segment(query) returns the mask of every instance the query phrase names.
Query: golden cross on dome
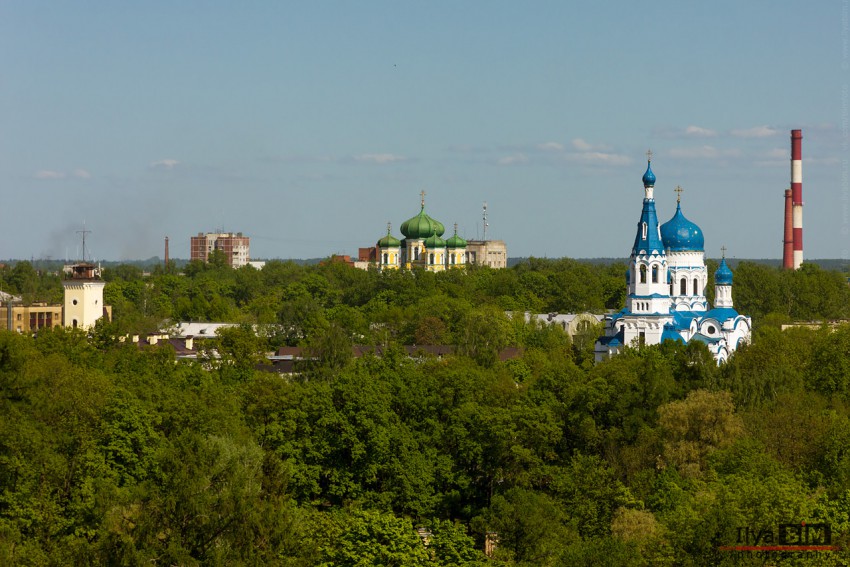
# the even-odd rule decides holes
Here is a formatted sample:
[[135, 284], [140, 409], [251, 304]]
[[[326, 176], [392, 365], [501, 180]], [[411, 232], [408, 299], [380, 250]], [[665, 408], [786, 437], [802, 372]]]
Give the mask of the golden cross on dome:
[[458, 223], [455, 222], [454, 225], [454, 234], [457, 235]]
[[391, 233], [391, 224], [389, 221], [387, 224], [387, 234], [390, 235]]
[[648, 149], [646, 153], [648, 162], [650, 162], [652, 157], [652, 150], [650, 149]]
[[679, 203], [681, 199], [681, 194], [684, 190], [684, 189], [677, 185], [675, 189], [674, 190], [677, 194], [677, 203]]
[[721, 247], [722, 255], [722, 256], [725, 260], [725, 253], [727, 249], [724, 244], [724, 246]]
[[421, 206], [424, 210], [425, 198], [426, 193], [423, 189], [420, 194], [421, 196]]

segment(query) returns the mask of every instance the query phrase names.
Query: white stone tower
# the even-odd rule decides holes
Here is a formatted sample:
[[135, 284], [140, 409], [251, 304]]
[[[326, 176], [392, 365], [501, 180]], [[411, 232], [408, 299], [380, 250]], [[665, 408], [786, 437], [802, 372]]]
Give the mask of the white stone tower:
[[73, 328], [92, 329], [97, 321], [104, 315], [103, 291], [106, 284], [99, 278], [99, 271], [95, 265], [83, 262], [72, 266], [70, 276], [63, 281], [64, 293], [63, 326]]

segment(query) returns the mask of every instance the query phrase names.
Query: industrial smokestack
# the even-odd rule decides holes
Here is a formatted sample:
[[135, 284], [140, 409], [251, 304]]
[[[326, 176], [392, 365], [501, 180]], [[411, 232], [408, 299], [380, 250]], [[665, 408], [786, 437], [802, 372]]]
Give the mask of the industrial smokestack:
[[793, 226], [793, 268], [798, 269], [801, 265], [803, 261], [803, 228], [802, 215], [803, 211], [802, 188], [802, 160], [801, 149], [802, 135], [801, 130], [791, 130], [791, 180], [792, 202]]
[[169, 238], [167, 235], [165, 238], [164, 263], [164, 267], [166, 268], [168, 267], [169, 259]]
[[786, 189], [784, 193], [785, 197], [784, 231], [783, 244], [783, 269], [793, 269], [794, 265], [793, 252], [794, 248], [793, 246], [794, 242], [793, 238], [792, 189]]

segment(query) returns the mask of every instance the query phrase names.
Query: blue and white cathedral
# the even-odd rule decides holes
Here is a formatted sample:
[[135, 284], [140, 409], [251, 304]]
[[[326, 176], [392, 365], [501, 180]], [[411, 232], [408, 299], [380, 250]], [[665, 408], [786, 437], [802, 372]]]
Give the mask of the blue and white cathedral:
[[704, 258], [704, 239], [701, 229], [685, 217], [681, 210], [681, 190], [678, 186], [677, 211], [669, 221], [659, 226], [653, 194], [656, 178], [651, 168], [650, 152], [647, 167], [643, 180], [645, 197], [626, 276], [627, 290], [626, 307], [619, 312], [605, 317], [604, 335], [596, 341], [595, 356], [597, 362], [621, 352], [625, 346], [653, 345], [669, 340], [685, 343], [695, 340], [704, 342], [719, 364], [724, 362], [739, 345], [751, 339], [751, 318], [740, 314], [734, 309], [731, 291], [734, 276], [723, 258], [715, 275], [715, 306], [710, 308], [705, 295], [708, 279]]

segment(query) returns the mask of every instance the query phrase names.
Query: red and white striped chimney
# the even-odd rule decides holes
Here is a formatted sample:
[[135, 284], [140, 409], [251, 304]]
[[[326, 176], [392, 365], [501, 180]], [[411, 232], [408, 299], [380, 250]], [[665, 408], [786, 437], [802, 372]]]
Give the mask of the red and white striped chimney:
[[793, 246], [794, 242], [793, 237], [793, 220], [792, 197], [792, 189], [785, 189], [784, 231], [783, 238], [783, 269], [794, 269]]
[[803, 211], [802, 188], [802, 157], [801, 150], [802, 134], [800, 129], [791, 131], [791, 182], [793, 217], [793, 230], [794, 250], [793, 259], [794, 269], [798, 269], [801, 265], [803, 261], [803, 226], [802, 215]]

